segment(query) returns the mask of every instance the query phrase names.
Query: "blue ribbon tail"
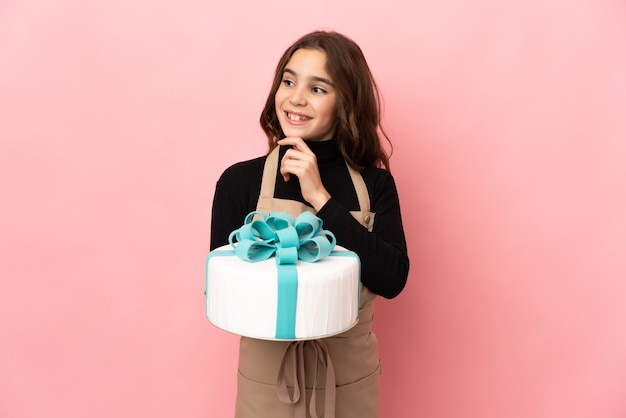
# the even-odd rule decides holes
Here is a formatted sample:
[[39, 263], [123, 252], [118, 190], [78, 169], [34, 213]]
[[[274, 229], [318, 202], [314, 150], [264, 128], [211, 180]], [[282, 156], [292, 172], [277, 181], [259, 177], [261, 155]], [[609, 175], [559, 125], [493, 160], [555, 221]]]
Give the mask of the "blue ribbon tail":
[[276, 339], [295, 339], [295, 331], [296, 313], [298, 286], [297, 272], [295, 264], [281, 265], [277, 263], [278, 275], [278, 297], [277, 308]]

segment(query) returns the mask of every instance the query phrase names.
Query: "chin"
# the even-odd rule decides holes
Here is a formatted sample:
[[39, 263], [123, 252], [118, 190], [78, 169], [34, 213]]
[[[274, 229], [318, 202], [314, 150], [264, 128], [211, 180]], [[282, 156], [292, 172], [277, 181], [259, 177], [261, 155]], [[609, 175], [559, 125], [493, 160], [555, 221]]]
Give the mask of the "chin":
[[287, 128], [289, 129], [282, 129], [283, 135], [286, 137], [297, 137], [305, 139], [309, 136], [307, 135], [301, 131], [296, 130]]

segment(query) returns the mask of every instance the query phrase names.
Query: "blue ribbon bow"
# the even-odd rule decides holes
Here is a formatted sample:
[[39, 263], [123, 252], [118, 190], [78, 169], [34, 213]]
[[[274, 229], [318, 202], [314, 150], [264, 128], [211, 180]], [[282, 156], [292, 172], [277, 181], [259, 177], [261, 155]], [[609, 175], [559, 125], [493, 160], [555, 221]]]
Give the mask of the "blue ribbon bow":
[[[269, 216], [257, 211], [248, 214], [244, 221], [244, 225], [229, 234], [229, 242], [238, 257], [249, 262], [259, 262], [270, 258], [275, 255], [278, 272], [278, 293], [276, 339], [295, 339], [295, 325], [297, 294], [298, 285], [296, 263], [300, 260], [307, 262], [315, 262], [329, 255], [337, 243], [333, 233], [322, 229], [322, 220], [310, 212], [303, 212], [295, 219], [286, 212], [270, 212]], [[262, 219], [253, 219], [257, 215]]]

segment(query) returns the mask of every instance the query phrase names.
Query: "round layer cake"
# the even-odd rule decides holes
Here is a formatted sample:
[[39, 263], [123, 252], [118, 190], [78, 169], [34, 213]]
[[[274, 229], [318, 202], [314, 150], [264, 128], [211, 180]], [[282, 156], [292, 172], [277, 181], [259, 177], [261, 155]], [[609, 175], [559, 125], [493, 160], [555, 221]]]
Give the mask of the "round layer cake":
[[[357, 254], [337, 245], [330, 255], [315, 262], [299, 261], [293, 266], [278, 266], [275, 257], [259, 262], [249, 262], [238, 258], [229, 244], [211, 251], [207, 260], [206, 295], [207, 317], [212, 324], [229, 332], [253, 338], [277, 340], [300, 340], [321, 338], [341, 333], [353, 327], [358, 320], [360, 281], [360, 264]], [[293, 291], [285, 291], [284, 276], [292, 276], [297, 289], [289, 288]], [[292, 313], [285, 314], [286, 310]]]

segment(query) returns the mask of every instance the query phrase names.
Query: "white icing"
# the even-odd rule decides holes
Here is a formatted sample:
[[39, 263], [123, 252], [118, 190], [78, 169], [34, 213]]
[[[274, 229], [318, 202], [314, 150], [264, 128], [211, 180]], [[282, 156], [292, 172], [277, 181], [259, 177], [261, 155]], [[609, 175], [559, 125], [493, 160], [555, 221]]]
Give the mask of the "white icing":
[[[210, 256], [207, 263], [207, 314], [209, 321], [219, 328], [237, 334], [260, 339], [276, 339], [277, 287], [277, 271], [275, 258], [253, 263], [242, 260], [234, 255], [227, 256]], [[298, 276], [298, 289], [295, 332], [296, 339], [307, 339], [320, 338], [340, 333], [354, 326], [358, 320], [359, 296], [359, 262], [356, 256], [336, 256], [332, 255], [313, 263], [299, 261], [296, 267]], [[233, 249], [227, 245], [214, 250], [212, 253]], [[332, 254], [347, 252], [344, 248], [337, 246]]]

